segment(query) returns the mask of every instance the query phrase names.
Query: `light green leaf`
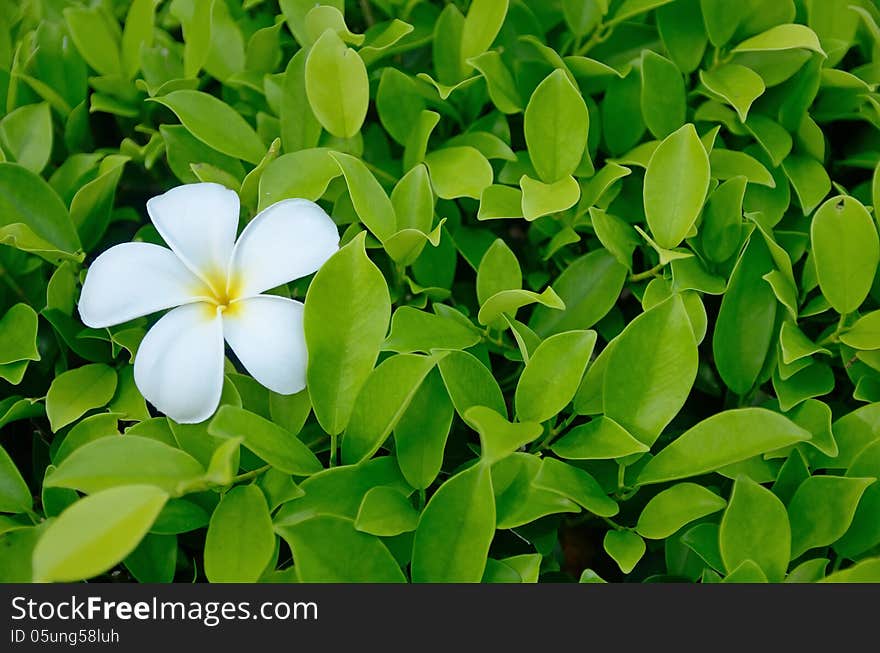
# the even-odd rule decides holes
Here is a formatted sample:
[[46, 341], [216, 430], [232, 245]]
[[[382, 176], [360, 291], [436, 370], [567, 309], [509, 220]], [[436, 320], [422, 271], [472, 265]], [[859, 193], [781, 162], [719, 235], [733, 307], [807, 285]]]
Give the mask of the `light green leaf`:
[[306, 340], [310, 355], [307, 373], [307, 381], [315, 415], [324, 429], [331, 434], [341, 433], [349, 421], [356, 397], [374, 365], [390, 319], [390, 298], [384, 277], [366, 255], [363, 234], [357, 237], [328, 260], [318, 272], [310, 284], [305, 303], [304, 324]]
[[457, 474], [445, 482], [431, 498], [421, 516], [414, 538], [411, 573], [413, 582], [477, 582], [481, 580], [488, 556], [489, 547], [495, 532], [496, 515], [490, 470], [488, 466], [477, 464]]
[[532, 221], [543, 216], [563, 212], [576, 204], [581, 194], [580, 187], [574, 177], [569, 176], [563, 177], [555, 182], [548, 184], [535, 180], [524, 174], [519, 182], [522, 189], [521, 210], [523, 216], [527, 221]]
[[270, 514], [263, 493], [254, 485], [236, 486], [225, 494], [211, 516], [206, 535], [204, 553], [204, 569], [209, 582], [242, 583], [256, 582], [269, 562], [275, 549], [275, 538]]
[[134, 549], [149, 529], [167, 501], [168, 495], [157, 487], [130, 485], [105, 490], [77, 501], [48, 526], [38, 541], [33, 554], [34, 580], [38, 582], [67, 582], [83, 580], [99, 575], [116, 565]]
[[606, 534], [602, 543], [605, 550], [613, 559], [624, 574], [630, 573], [645, 553], [646, 547], [644, 540], [635, 532], [628, 530], [610, 530]]
[[[876, 478], [861, 478], [830, 476], [812, 476], [804, 481], [798, 488], [788, 505], [788, 515], [791, 525], [791, 557], [796, 558], [810, 549], [830, 545], [844, 535], [851, 523], [860, 499], [867, 488], [875, 482]], [[822, 506], [821, 510], [817, 510], [816, 506]]]
[[481, 324], [490, 325], [504, 314], [514, 315], [519, 308], [535, 303], [557, 310], [565, 309], [565, 304], [552, 288], [548, 287], [540, 293], [518, 289], [500, 291], [493, 295], [482, 305], [478, 314], [478, 320]]
[[111, 487], [125, 485], [151, 485], [162, 489], [166, 494], [178, 496], [184, 493], [205, 474], [201, 464], [186, 452], [150, 438], [133, 435], [118, 437], [102, 437], [81, 446], [68, 455], [45, 481], [47, 487], [70, 487], [86, 493], [94, 493]]
[[810, 439], [811, 434], [780, 414], [761, 408], [741, 408], [718, 413], [702, 421], [682, 434], [647, 463], [636, 480], [641, 485], [670, 481], [710, 472], [722, 467], [777, 449]]
[[440, 149], [429, 153], [424, 159], [429, 170], [434, 191], [440, 198], [449, 199], [464, 197], [479, 199], [484, 189], [491, 185], [493, 180], [493, 170], [487, 158], [476, 149], [470, 146], [457, 146]]
[[49, 388], [46, 399], [46, 409], [52, 430], [56, 431], [75, 420], [90, 410], [104, 406], [113, 398], [117, 383], [117, 377], [114, 369], [104, 364], [91, 364], [62, 373], [54, 378]]
[[354, 523], [356, 530], [378, 536], [389, 537], [416, 530], [419, 515], [413, 507], [406, 495], [392, 488], [384, 487], [377, 487], [368, 491], [360, 506]]
[[473, 406], [466, 411], [463, 417], [467, 423], [479, 433], [482, 447], [482, 454], [481, 463], [485, 465], [491, 465], [508, 456], [521, 447], [535, 440], [542, 432], [542, 427], [537, 422], [520, 422], [510, 423], [503, 417], [493, 410], [484, 406]]
[[114, 23], [111, 28], [110, 19], [98, 8], [89, 8], [71, 7], [64, 10], [64, 17], [72, 39], [77, 49], [89, 65], [101, 75], [121, 75], [123, 71], [119, 43], [118, 28]]
[[813, 51], [825, 56], [824, 52], [816, 35], [809, 27], [799, 24], [784, 24], [775, 26], [740, 43], [732, 49], [732, 53], [751, 52], [771, 52], [801, 48]]
[[306, 476], [322, 470], [322, 465], [308, 447], [299, 440], [296, 435], [276, 424], [254, 413], [235, 406], [223, 405], [218, 411], [208, 426], [208, 433], [214, 436], [225, 438], [242, 438], [242, 444], [248, 449], [275, 468], [288, 474]]
[[0, 321], [0, 365], [22, 361], [38, 361], [41, 357], [37, 347], [38, 316], [28, 304], [18, 303], [7, 310]]
[[587, 471], [550, 457], [543, 459], [539, 470], [532, 483], [536, 488], [562, 495], [595, 514], [604, 517], [614, 516], [619, 510], [617, 503], [609, 498], [595, 479]]
[[10, 112], [0, 120], [0, 140], [4, 149], [10, 153], [14, 161], [35, 173], [39, 174], [47, 164], [51, 155], [53, 139], [51, 114], [49, 104], [45, 103], [25, 105]]
[[552, 183], [574, 173], [583, 158], [589, 127], [589, 112], [583, 99], [563, 70], [557, 69], [544, 79], [535, 90], [525, 110], [524, 125], [525, 137], [531, 161], [542, 180], [547, 183]]
[[[840, 339], [843, 343], [856, 349], [865, 350], [871, 350], [880, 349], [880, 311], [872, 311], [860, 317], [851, 327], [841, 334]], [[2, 328], [2, 322], [0, 322], [0, 328]]]
[[641, 68], [642, 74], [641, 107], [645, 122], [650, 132], [655, 138], [662, 139], [678, 129], [684, 124], [686, 115], [686, 101], [684, 80], [676, 65], [651, 50], [646, 49], [642, 51]]
[[319, 515], [294, 524], [276, 525], [276, 530], [289, 545], [293, 554], [297, 577], [300, 582], [372, 582], [376, 583], [404, 582], [405, 578], [394, 558], [382, 542], [374, 536], [356, 530], [352, 520], [330, 515]]
[[536, 306], [528, 325], [542, 337], [565, 331], [590, 328], [609, 312], [617, 300], [626, 278], [626, 268], [617, 261], [613, 255], [603, 249], [598, 249], [571, 262], [552, 285], [566, 307], [562, 310], [558, 310]]
[[331, 157], [336, 161], [345, 179], [354, 208], [361, 221], [380, 241], [384, 241], [397, 231], [397, 220], [393, 205], [384, 190], [362, 160], [350, 155], [338, 152], [332, 152]]
[[399, 354], [386, 359], [370, 374], [359, 393], [342, 439], [341, 453], [343, 463], [354, 464], [373, 456], [385, 441], [405, 411], [425, 377], [435, 365], [434, 357], [412, 354]]
[[[643, 198], [647, 222], [658, 245], [668, 249], [678, 246], [691, 229], [701, 210], [708, 190], [710, 174], [709, 159], [693, 125], [687, 124], [667, 137], [653, 153], [646, 169]], [[680, 174], [681, 170], [688, 170], [688, 175]]]
[[727, 572], [732, 573], [747, 560], [754, 561], [771, 582], [780, 582], [785, 575], [789, 563], [791, 532], [784, 505], [773, 493], [747, 477], [741, 476], [736, 480], [728, 507], [723, 516], [720, 529], [720, 551]]
[[365, 119], [369, 101], [369, 83], [364, 62], [357, 53], [346, 45], [335, 31], [327, 29], [310, 49], [305, 66], [305, 85], [309, 103], [317, 119], [325, 129], [335, 136], [349, 139], [358, 133]]
[[741, 121], [745, 122], [750, 108], [754, 101], [765, 92], [765, 84], [762, 78], [755, 72], [749, 68], [736, 64], [726, 64], [712, 70], [700, 71], [700, 80], [711, 93], [721, 98], [735, 109]]
[[655, 495], [645, 506], [640, 514], [635, 529], [642, 537], [650, 539], [666, 539], [684, 526], [695, 520], [723, 509], [728, 504], [725, 500], [705, 487], [692, 483], [679, 483]]
[[542, 422], [556, 415], [572, 400], [590, 360], [597, 338], [595, 330], [561, 332], [549, 337], [540, 344], [532, 354], [518, 382], [515, 393], [516, 416], [522, 420]]
[[472, 406], [485, 406], [504, 416], [508, 415], [505, 402], [497, 382], [488, 368], [470, 353], [462, 351], [454, 351], [439, 360], [438, 364], [445, 386], [457, 412], [462, 416]]
[[880, 241], [875, 223], [863, 205], [853, 197], [839, 196], [827, 200], [817, 211], [812, 220], [810, 233], [817, 278], [823, 294], [835, 310], [842, 314], [852, 312], [861, 305], [870, 290], [880, 257]]
[[676, 295], [635, 318], [626, 328], [617, 340], [609, 360], [603, 383], [603, 401], [605, 414], [620, 424], [637, 439], [650, 446], [684, 405], [696, 377], [699, 359], [693, 330], [682, 299]]
[[14, 463], [6, 451], [0, 446], [0, 512], [19, 513], [31, 510], [33, 503], [31, 492]]
[[241, 159], [253, 164], [259, 163], [265, 154], [266, 148], [255, 131], [238, 112], [218, 98], [204, 92], [193, 90], [177, 90], [161, 97], [147, 99], [162, 104], [175, 113], [185, 127], [200, 141], [224, 154]]
[[647, 452], [649, 448], [644, 444], [636, 439], [615, 421], [605, 416], [600, 416], [585, 424], [575, 427], [553, 444], [552, 451], [562, 458], [580, 460], [597, 460], [619, 458], [634, 454]]
[[462, 60], [466, 62], [471, 58], [484, 53], [491, 45], [501, 28], [508, 10], [508, 0], [474, 0], [470, 5], [469, 9], [464, 21], [461, 37], [460, 51]]

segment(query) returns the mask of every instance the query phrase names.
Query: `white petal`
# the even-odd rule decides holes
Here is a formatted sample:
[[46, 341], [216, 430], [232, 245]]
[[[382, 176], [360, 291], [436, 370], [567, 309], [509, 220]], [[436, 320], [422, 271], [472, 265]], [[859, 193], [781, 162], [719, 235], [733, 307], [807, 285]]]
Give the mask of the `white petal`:
[[225, 338], [247, 371], [262, 385], [281, 394], [292, 394], [304, 389], [306, 382], [307, 351], [303, 327], [303, 303], [277, 296], [262, 295], [237, 301], [223, 314], [223, 326]]
[[171, 250], [154, 244], [136, 242], [117, 245], [102, 253], [90, 266], [83, 287], [78, 307], [83, 322], [89, 327], [98, 328], [119, 324], [164, 309], [192, 302], [208, 296], [209, 290], [202, 281], [190, 272]]
[[301, 278], [314, 272], [339, 248], [339, 235], [335, 224], [322, 208], [313, 202], [302, 199], [290, 199], [276, 203], [259, 213], [243, 231], [235, 247], [230, 268], [230, 294], [239, 297], [252, 296], [293, 280]]
[[227, 268], [234, 245], [239, 220], [239, 199], [236, 193], [216, 183], [197, 183], [176, 187], [161, 195], [150, 199], [147, 203], [147, 210], [155, 226], [165, 241], [190, 270], [202, 278], [219, 293], [224, 289]]
[[178, 423], [198, 423], [210, 417], [217, 408], [221, 395], [223, 380], [224, 352], [222, 320], [216, 306], [205, 303], [196, 303], [174, 309], [161, 318], [148, 332], [142, 341], [135, 358], [134, 375], [136, 384], [142, 395], [159, 410]]

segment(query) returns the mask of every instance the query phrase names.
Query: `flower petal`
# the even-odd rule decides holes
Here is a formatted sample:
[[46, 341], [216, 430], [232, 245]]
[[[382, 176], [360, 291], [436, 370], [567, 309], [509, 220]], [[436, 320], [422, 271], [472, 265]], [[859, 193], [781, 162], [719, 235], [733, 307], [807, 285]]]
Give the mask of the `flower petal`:
[[304, 389], [306, 382], [307, 351], [303, 327], [303, 303], [267, 294], [236, 301], [223, 315], [223, 326], [225, 338], [245, 368], [259, 383], [280, 394], [292, 394]]
[[211, 294], [203, 282], [189, 271], [171, 250], [154, 244], [135, 242], [115, 246], [102, 253], [90, 266], [83, 287], [78, 307], [83, 322], [89, 327], [100, 328], [119, 324], [164, 309], [200, 300]]
[[197, 183], [179, 186], [147, 201], [147, 210], [153, 223], [165, 241], [190, 270], [210, 285], [219, 293], [224, 289], [227, 268], [234, 245], [239, 219], [239, 199], [236, 193], [216, 183]]
[[159, 410], [178, 423], [198, 423], [211, 416], [219, 404], [223, 382], [224, 350], [222, 320], [216, 306], [206, 303], [197, 303], [176, 308], [165, 315], [150, 329], [142, 341], [135, 358], [134, 371], [135, 382], [142, 395]]
[[253, 296], [287, 282], [304, 277], [316, 271], [339, 248], [339, 235], [335, 224], [322, 208], [313, 202], [302, 199], [282, 200], [260, 212], [243, 231], [235, 246], [230, 267], [230, 294], [239, 297]]

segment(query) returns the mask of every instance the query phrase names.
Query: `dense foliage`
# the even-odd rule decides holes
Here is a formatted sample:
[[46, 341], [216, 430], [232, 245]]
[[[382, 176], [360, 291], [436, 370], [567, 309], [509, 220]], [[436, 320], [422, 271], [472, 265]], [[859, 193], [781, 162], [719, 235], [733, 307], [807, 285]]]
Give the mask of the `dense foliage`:
[[[279, 581], [753, 581], [880, 580], [880, 287], [877, 283], [880, 128], [880, 12], [871, 0], [406, 0], [132, 0], [0, 0], [0, 513], [0, 580]], [[242, 227], [261, 209], [291, 196], [318, 201], [338, 224], [344, 246], [313, 277], [272, 291], [306, 301], [308, 390], [287, 397], [264, 389], [229, 354], [221, 408], [210, 420], [193, 426], [175, 423], [148, 407], [133, 380], [132, 361], [153, 316], [107, 329], [86, 329], [77, 311], [78, 289], [94, 256], [121, 241], [163, 242], [144, 214], [145, 201], [178, 184], [214, 181], [240, 193]]]

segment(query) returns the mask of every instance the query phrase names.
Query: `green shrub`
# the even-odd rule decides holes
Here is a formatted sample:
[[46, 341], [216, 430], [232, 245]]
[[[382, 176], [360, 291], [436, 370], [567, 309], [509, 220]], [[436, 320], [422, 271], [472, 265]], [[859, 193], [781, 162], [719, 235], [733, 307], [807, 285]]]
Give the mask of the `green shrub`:
[[[880, 12], [871, 0], [362, 0], [244, 0], [0, 0], [0, 439], [0, 581], [112, 578], [144, 581], [659, 581], [875, 581], [880, 575], [880, 287], [877, 283], [880, 128]], [[239, 194], [242, 229], [261, 210], [289, 197], [317, 201], [337, 225], [342, 246], [318, 272], [317, 241], [265, 242], [266, 260], [308, 276], [270, 291], [305, 303], [304, 326], [284, 332], [308, 346], [307, 390], [285, 395], [265, 388], [230, 351], [214, 377], [221, 406], [209, 419], [188, 408], [183, 376], [147, 383], [132, 363], [158, 313], [114, 325], [87, 316], [79, 294], [98, 255], [121, 242], [165, 244], [144, 210], [148, 199], [195, 182], [214, 182]], [[218, 331], [163, 333], [168, 351], [197, 349]], [[181, 424], [148, 405], [141, 393], [177, 402]], [[248, 339], [278, 374], [294, 374], [272, 358], [272, 340]], [[205, 200], [180, 219], [210, 219], [215, 207]], [[121, 298], [150, 280], [119, 279]]]

